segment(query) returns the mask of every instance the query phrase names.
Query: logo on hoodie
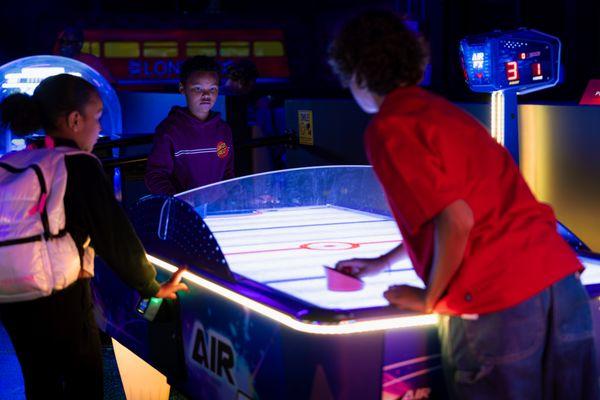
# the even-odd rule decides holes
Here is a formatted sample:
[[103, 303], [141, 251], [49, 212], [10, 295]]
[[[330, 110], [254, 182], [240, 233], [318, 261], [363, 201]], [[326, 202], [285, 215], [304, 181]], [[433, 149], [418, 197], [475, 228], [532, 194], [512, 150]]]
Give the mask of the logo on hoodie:
[[217, 156], [222, 159], [228, 156], [229, 152], [229, 148], [225, 142], [221, 141], [217, 143], [216, 150]]

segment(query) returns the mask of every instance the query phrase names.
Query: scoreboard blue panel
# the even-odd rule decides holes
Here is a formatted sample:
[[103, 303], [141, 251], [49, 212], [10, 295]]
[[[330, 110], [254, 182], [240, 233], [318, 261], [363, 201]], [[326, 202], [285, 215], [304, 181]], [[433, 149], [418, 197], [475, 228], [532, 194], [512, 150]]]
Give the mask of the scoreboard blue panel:
[[554, 86], [559, 82], [559, 64], [561, 44], [558, 38], [534, 30], [520, 29], [519, 30], [500, 32], [500, 31], [467, 37], [460, 42], [461, 59], [465, 78], [471, 90], [478, 92], [513, 91], [522, 94]]

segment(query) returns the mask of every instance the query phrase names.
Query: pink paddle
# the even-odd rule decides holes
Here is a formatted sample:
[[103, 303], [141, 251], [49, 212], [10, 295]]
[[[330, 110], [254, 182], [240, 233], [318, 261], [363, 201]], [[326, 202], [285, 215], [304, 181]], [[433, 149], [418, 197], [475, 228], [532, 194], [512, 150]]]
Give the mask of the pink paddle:
[[351, 275], [343, 273], [333, 268], [326, 266], [324, 266], [326, 272], [327, 284], [328, 290], [333, 291], [357, 291], [363, 289], [365, 283], [360, 279]]

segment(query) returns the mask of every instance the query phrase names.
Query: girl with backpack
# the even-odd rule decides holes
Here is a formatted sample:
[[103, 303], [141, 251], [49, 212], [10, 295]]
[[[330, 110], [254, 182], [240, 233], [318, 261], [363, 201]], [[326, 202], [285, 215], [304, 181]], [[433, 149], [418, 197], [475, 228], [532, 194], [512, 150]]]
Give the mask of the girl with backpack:
[[[43, 129], [46, 135], [46, 148], [10, 153], [0, 159], [0, 172], [6, 177], [0, 180], [0, 301], [0, 320], [10, 336], [22, 369], [27, 399], [48, 398], [103, 399], [102, 361], [99, 334], [92, 311], [90, 281], [93, 274], [94, 252], [104, 259], [122, 280], [145, 297], [176, 298], [177, 290], [187, 290], [187, 286], [180, 282], [184, 269], [177, 271], [170, 280], [161, 285], [156, 280], [156, 269], [146, 258], [144, 249], [131, 224], [115, 198], [111, 186], [98, 159], [90, 153], [98, 138], [103, 104], [95, 86], [81, 78], [66, 73], [43, 79], [32, 96], [14, 93], [0, 104], [1, 121], [15, 134], [27, 134]], [[25, 184], [28, 173], [33, 184]], [[35, 197], [35, 205], [31, 207], [30, 200]]]

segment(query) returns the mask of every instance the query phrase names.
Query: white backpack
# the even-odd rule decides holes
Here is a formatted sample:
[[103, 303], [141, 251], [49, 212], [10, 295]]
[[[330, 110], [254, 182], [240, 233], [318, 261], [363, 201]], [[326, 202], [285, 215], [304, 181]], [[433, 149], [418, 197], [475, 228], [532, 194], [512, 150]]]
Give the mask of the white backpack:
[[53, 149], [26, 150], [7, 154], [0, 158], [0, 303], [14, 302], [30, 300], [50, 295], [53, 291], [63, 289], [77, 280], [82, 270], [93, 277], [93, 249], [86, 246], [82, 260], [70, 234], [65, 231], [65, 219], [64, 198], [67, 181], [67, 174], [64, 156], [74, 154], [84, 154], [95, 157], [89, 153], [65, 147], [58, 147]]

